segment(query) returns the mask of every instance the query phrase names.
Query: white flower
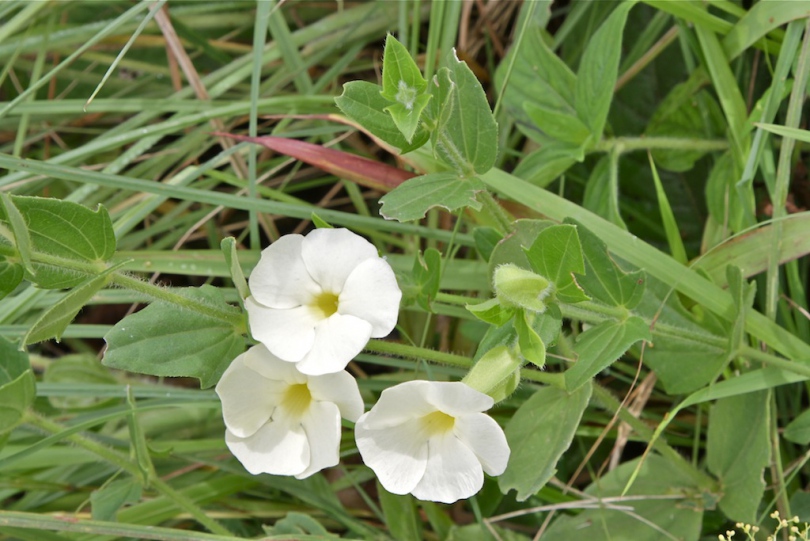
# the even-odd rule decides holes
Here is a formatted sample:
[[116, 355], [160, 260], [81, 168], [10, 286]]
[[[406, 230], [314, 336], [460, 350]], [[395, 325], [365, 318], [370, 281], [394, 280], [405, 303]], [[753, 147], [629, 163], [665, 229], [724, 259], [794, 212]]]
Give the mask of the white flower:
[[353, 421], [362, 414], [364, 407], [356, 381], [346, 371], [320, 376], [307, 376], [299, 372], [294, 365], [283, 361], [273, 355], [262, 345], [256, 345], [235, 359], [224, 373], [216, 387], [216, 391], [220, 398], [226, 430], [226, 443], [230, 450], [251, 474], [267, 473], [305, 478], [320, 470], [337, 464], [341, 429], [340, 416]]
[[283, 236], [263, 251], [259, 262], [250, 277], [251, 296], [245, 302], [253, 337], [264, 344], [273, 354], [285, 361], [297, 363], [297, 367], [303, 374], [316, 375], [338, 372], [365, 347], [371, 337], [385, 337], [396, 325], [401, 295], [394, 273], [386, 261], [378, 256], [376, 248], [363, 238], [345, 229], [319, 229], [311, 232], [305, 237], [297, 234]]
[[419, 499], [450, 503], [472, 496], [480, 490], [483, 484], [483, 472], [497, 476], [505, 470], [510, 452], [503, 430], [492, 418], [481, 412], [493, 406], [493, 399], [461, 382], [411, 381], [386, 389], [375, 406], [358, 419], [355, 429], [356, 441], [364, 462], [374, 471], [384, 488], [394, 494], [412, 494]]

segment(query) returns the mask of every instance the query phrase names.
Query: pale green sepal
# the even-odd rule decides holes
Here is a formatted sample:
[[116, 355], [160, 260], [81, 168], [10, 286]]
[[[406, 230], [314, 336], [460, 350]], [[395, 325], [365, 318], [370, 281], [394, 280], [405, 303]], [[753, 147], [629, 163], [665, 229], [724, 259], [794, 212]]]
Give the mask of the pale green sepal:
[[500, 326], [504, 324], [512, 318], [514, 314], [514, 309], [510, 307], [504, 307], [497, 298], [492, 298], [482, 303], [474, 304], [467, 304], [466, 307], [474, 316], [483, 321], [493, 325]]
[[230, 274], [241, 301], [243, 301], [250, 295], [250, 291], [242, 269], [239, 263], [238, 255], [236, 247], [236, 240], [232, 237], [227, 237], [221, 241], [221, 248]]
[[499, 395], [503, 394], [514, 381], [514, 375], [523, 363], [510, 347], [502, 345], [493, 348], [486, 352], [475, 364], [462, 381], [474, 389], [491, 396], [497, 401], [503, 397], [499, 398], [493, 395], [493, 391], [497, 391]]
[[493, 286], [497, 297], [504, 306], [510, 306], [529, 310], [540, 313], [544, 312], [547, 307], [546, 299], [553, 293], [553, 285], [544, 277], [510, 263], [497, 267], [493, 275]]
[[541, 369], [545, 364], [546, 354], [546, 348], [544, 343], [540, 336], [534, 329], [527, 319], [534, 315], [524, 310], [519, 310], [515, 318], [515, 327], [518, 337], [518, 343], [521, 355]]

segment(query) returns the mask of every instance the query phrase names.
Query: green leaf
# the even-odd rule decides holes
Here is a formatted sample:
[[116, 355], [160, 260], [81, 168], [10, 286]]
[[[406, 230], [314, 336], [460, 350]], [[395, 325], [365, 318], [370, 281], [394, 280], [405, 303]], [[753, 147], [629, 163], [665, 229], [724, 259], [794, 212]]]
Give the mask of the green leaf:
[[679, 228], [658, 173], [652, 154], [648, 154], [649, 161], [655, 186], [659, 207], [659, 212], [661, 216], [671, 255], [675, 260], [684, 265], [688, 265], [688, 260]]
[[[516, 531], [491, 524], [485, 524], [475, 523], [462, 526], [454, 524], [444, 541], [529, 541], [529, 537]], [[494, 531], [497, 537], [492, 536]]]
[[555, 296], [560, 302], [573, 303], [589, 300], [574, 279], [573, 273], [585, 274], [584, 260], [576, 226], [566, 224], [551, 226], [540, 232], [535, 240], [529, 248], [525, 250], [528, 259], [534, 271], [548, 279], [555, 285]]
[[616, 84], [622, 43], [622, 36], [628, 13], [634, 2], [625, 1], [618, 5], [613, 12], [590, 39], [581, 59], [576, 81], [575, 104], [577, 115], [588, 128], [593, 138], [598, 141], [602, 135], [613, 96], [613, 90]]
[[[582, 247], [585, 261], [585, 274], [578, 276], [577, 281], [587, 295], [611, 306], [622, 306], [631, 309], [639, 303], [643, 295], [646, 276], [643, 270], [637, 270], [633, 272], [626, 272], [619, 267], [609, 254], [605, 243], [594, 234], [579, 224], [577, 230]], [[576, 223], [572, 220], [566, 220], [566, 223]]]
[[429, 248], [423, 253], [418, 253], [415, 259], [412, 274], [413, 280], [418, 289], [416, 299], [420, 306], [427, 311], [432, 311], [431, 304], [435, 298], [439, 290], [442, 271], [441, 253], [434, 248]]
[[741, 231], [745, 226], [745, 207], [754, 208], [754, 202], [752, 198], [743, 201], [737, 191], [736, 182], [740, 175], [731, 152], [726, 152], [716, 160], [707, 179], [705, 189], [706, 205], [712, 218], [725, 229], [730, 229], [734, 231]]
[[424, 93], [427, 87], [427, 82], [423, 77], [416, 63], [411, 57], [407, 49], [392, 35], [388, 34], [386, 38], [383, 56], [382, 89], [380, 93], [387, 100], [405, 105], [409, 104], [418, 96]]
[[453, 52], [447, 59], [447, 68], [440, 69], [436, 76], [437, 87], [435, 91], [434, 108], [436, 127], [431, 136], [435, 155], [460, 175], [467, 178], [490, 170], [496, 161], [498, 146], [498, 137], [497, 124], [493, 116], [481, 84], [467, 65], [458, 59]]
[[[285, 517], [275, 522], [272, 527], [268, 526], [263, 526], [266, 533], [275, 536], [306, 536], [319, 536], [314, 539], [334, 538], [338, 537], [331, 533], [313, 517], [305, 513], [294, 512], [292, 511], [287, 513]], [[313, 537], [304, 537], [301, 539], [310, 539]]]
[[[670, 538], [688, 540], [696, 540], [700, 537], [705, 499], [711, 500], [712, 495], [701, 493], [681, 471], [664, 458], [654, 454], [644, 457], [644, 464], [626, 496], [643, 496], [632, 501], [632, 515], [624, 509], [612, 509], [606, 506], [593, 509], [587, 509], [575, 515], [560, 515], [543, 535], [543, 541], [566, 541], [584, 539], [591, 541], [657, 541]], [[618, 497], [624, 495], [623, 490], [641, 458], [623, 464], [599, 478], [586, 488], [586, 494], [594, 498]], [[655, 498], [655, 496], [681, 496], [685, 498], [674, 502], [670, 499]]]
[[508, 467], [498, 480], [501, 490], [505, 493], [513, 488], [517, 491], [517, 501], [524, 501], [541, 489], [556, 472], [556, 465], [562, 454], [570, 445], [583, 413], [588, 404], [592, 390], [590, 385], [584, 385], [572, 394], [556, 387], [544, 387], [535, 392], [516, 412], [504, 429], [511, 451]]
[[15, 290], [17, 286], [21, 283], [24, 275], [24, 270], [22, 265], [17, 263], [11, 262], [4, 258], [0, 257], [0, 300]]
[[511, 348], [501, 345], [489, 350], [477, 360], [463, 380], [467, 385], [488, 395], [506, 381], [511, 379], [513, 375], [520, 367], [522, 363], [518, 357], [514, 355]]
[[510, 307], [504, 307], [497, 298], [492, 298], [482, 303], [472, 304], [467, 304], [466, 307], [474, 316], [483, 321], [491, 324], [497, 326], [503, 325], [513, 317], [515, 310]]
[[380, 95], [380, 86], [364, 81], [352, 81], [344, 85], [342, 95], [334, 99], [336, 104], [345, 115], [359, 124], [373, 135], [389, 145], [399, 148], [404, 154], [424, 145], [429, 139], [429, 133], [421, 127], [417, 129], [411, 142], [408, 141], [398, 128], [391, 115], [384, 110], [391, 104], [390, 102]]
[[[574, 114], [542, 105], [527, 102], [523, 104], [526, 113], [535, 125], [539, 129], [551, 138], [580, 147], [590, 136], [590, 129]], [[581, 160], [584, 156], [582, 148], [577, 159]]]
[[[111, 375], [110, 371], [100, 364], [94, 354], [75, 354], [58, 357], [48, 365], [43, 377], [43, 382], [51, 384], [114, 384], [118, 381]], [[52, 395], [47, 398], [54, 408], [76, 410], [97, 407], [103, 404], [107, 404], [118, 399], [100, 398], [91, 392], [68, 396]]]
[[746, 345], [745, 321], [748, 311], [752, 310], [756, 292], [756, 282], [747, 283], [743, 278], [741, 271], [737, 266], [729, 265], [726, 269], [727, 280], [730, 292], [738, 312], [737, 316], [732, 327], [732, 331], [729, 336], [729, 352], [734, 352]]
[[801, 445], [806, 445], [810, 444], [810, 410], [806, 410], [797, 417], [792, 420], [784, 429], [783, 436], [788, 441]]
[[[110, 259], [115, 252], [116, 242], [111, 220], [105, 208], [100, 206], [96, 212], [81, 205], [67, 201], [35, 197], [11, 196], [11, 200], [25, 220], [29, 233], [33, 250], [48, 255], [86, 263], [100, 263]], [[60, 266], [31, 262], [36, 276], [32, 279], [39, 288], [55, 289], [72, 287], [81, 283], [87, 279], [87, 274], [66, 269]], [[3, 210], [0, 214], [0, 221], [8, 222], [8, 216]]]
[[334, 227], [328, 222], [323, 219], [316, 213], [312, 211], [311, 215], [311, 219], [316, 228], [321, 229], [333, 229]]
[[769, 428], [770, 410], [770, 396], [767, 390], [744, 395], [725, 398], [718, 401], [710, 410], [706, 449], [706, 463], [708, 468], [721, 482], [723, 494], [719, 502], [720, 509], [732, 521], [754, 523], [765, 491], [763, 472], [770, 462]]
[[477, 178], [460, 178], [458, 174], [450, 172], [439, 172], [416, 177], [405, 182], [395, 189], [381, 198], [382, 207], [380, 213], [387, 219], [394, 219], [401, 222], [422, 219], [430, 208], [441, 207], [451, 212], [464, 207], [470, 207], [478, 211], [481, 207], [481, 203], [476, 200], [476, 193], [486, 188]]
[[385, 111], [389, 113], [397, 126], [409, 143], [411, 143], [417, 130], [422, 112], [428, 104], [432, 96], [428, 94], [423, 94], [412, 98], [399, 97], [396, 99], [409, 99], [408, 103], [399, 103], [386, 107]]
[[26, 411], [33, 403], [36, 393], [34, 376], [30, 366], [27, 353], [18, 349], [16, 345], [0, 335], [0, 389], [0, 445], [2, 445], [3, 435], [6, 435], [22, 421]]
[[547, 220], [535, 220], [522, 219], [514, 221], [513, 230], [496, 245], [489, 260], [489, 275], [493, 275], [498, 267], [505, 264], [513, 264], [528, 271], [532, 269], [524, 249], [527, 246], [531, 246], [541, 231], [546, 228], [556, 224]]
[[533, 318], [533, 314], [529, 314], [526, 310], [519, 310], [514, 320], [518, 338], [518, 345], [522, 356], [527, 360], [539, 368], [545, 367], [546, 353], [546, 347], [542, 339], [532, 327], [526, 319]]
[[25, 346], [53, 338], [60, 342], [63, 333], [79, 312], [93, 297], [96, 293], [107, 285], [111, 274], [128, 262], [124, 261], [107, 269], [97, 276], [88, 279], [81, 284], [75, 287], [58, 301], [47, 309], [30, 328], [23, 338], [22, 342]]
[[[155, 376], [199, 378], [202, 389], [215, 385], [226, 368], [235, 357], [244, 351], [244, 338], [231, 327], [219, 320], [164, 302], [155, 302], [144, 309], [123, 319], [106, 334], [107, 350], [102, 361], [106, 366]], [[190, 298], [223, 308], [228, 307], [218, 289], [211, 286], [204, 286], [200, 288], [187, 288], [176, 291]]]
[[575, 390], [611, 364], [627, 351], [633, 344], [640, 340], [651, 340], [649, 325], [640, 318], [633, 316], [623, 321], [605, 321], [583, 332], [578, 338], [574, 347], [577, 357], [575, 364], [565, 372], [566, 387], [570, 390]]
[[235, 238], [231, 237], [227, 237], [221, 241], [220, 247], [224, 256], [226, 264], [228, 267], [230, 275], [241, 300], [243, 301], [250, 295], [250, 291], [242, 269], [239, 262]]
[[0, 193], [0, 207], [3, 211], [14, 237], [15, 245], [24, 269], [30, 274], [34, 274], [31, 262], [32, 245], [27, 225], [23, 217], [8, 194], [4, 193]]
[[126, 504], [136, 503], [140, 500], [143, 486], [137, 481], [133, 479], [125, 479], [113, 481], [99, 489], [92, 492], [90, 496], [91, 510], [91, 515], [93, 520], [105, 521], [115, 521], [117, 512], [120, 508]]
[[810, 131], [778, 125], [765, 123], [755, 123], [756, 126], [772, 133], [782, 136], [782, 137], [793, 138], [799, 141], [810, 143]]
[[519, 163], [514, 172], [515, 176], [523, 179], [533, 184], [543, 188], [549, 185], [578, 161], [579, 148], [570, 144], [561, 142], [552, 142], [525, 156]]
[[490, 258], [495, 247], [503, 237], [499, 231], [491, 227], [480, 226], [473, 229], [473, 236], [476, 248], [481, 256], [485, 261], [489, 261]]
[[588, 179], [582, 206], [586, 209], [610, 221], [623, 229], [628, 229], [621, 215], [619, 205], [618, 162], [619, 156], [613, 153], [601, 158], [594, 167]]
[[422, 531], [421, 522], [418, 516], [414, 499], [410, 494], [402, 495], [397, 495], [387, 492], [379, 483], [377, 484], [379, 501], [385, 516], [385, 521], [391, 536], [398, 541], [408, 541], [422, 539]]

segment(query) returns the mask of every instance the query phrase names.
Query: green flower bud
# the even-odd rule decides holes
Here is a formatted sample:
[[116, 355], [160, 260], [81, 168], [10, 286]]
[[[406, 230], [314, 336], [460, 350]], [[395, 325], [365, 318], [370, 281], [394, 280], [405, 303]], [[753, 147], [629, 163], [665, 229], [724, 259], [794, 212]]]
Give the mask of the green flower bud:
[[539, 313], [543, 313], [547, 307], [546, 299], [554, 292], [554, 285], [545, 278], [539, 275], [512, 264], [505, 264], [496, 268], [493, 277], [493, 283], [496, 296], [503, 306], [511, 306], [528, 310]]

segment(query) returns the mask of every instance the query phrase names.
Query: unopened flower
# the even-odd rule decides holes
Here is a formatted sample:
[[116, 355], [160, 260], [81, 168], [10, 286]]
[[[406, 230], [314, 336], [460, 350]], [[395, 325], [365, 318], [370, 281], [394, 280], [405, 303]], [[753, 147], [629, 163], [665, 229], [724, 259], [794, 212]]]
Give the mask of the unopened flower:
[[305, 478], [320, 470], [337, 464], [341, 429], [341, 416], [354, 422], [362, 413], [364, 406], [355, 379], [345, 371], [321, 376], [308, 376], [299, 372], [293, 364], [279, 360], [261, 344], [252, 347], [234, 360], [224, 373], [216, 387], [216, 391], [220, 398], [226, 430], [226, 445], [251, 474], [267, 473]]
[[419, 499], [450, 503], [472, 496], [480, 490], [483, 484], [483, 472], [497, 476], [505, 470], [510, 452], [503, 430], [492, 418], [482, 412], [493, 406], [493, 399], [460, 382], [409, 381], [384, 390], [376, 405], [358, 420], [355, 429], [356, 441], [364, 462], [374, 471], [384, 488], [394, 494], [412, 494]]
[[392, 331], [396, 324], [401, 296], [393, 271], [387, 262], [378, 256], [376, 248], [363, 238], [345, 229], [319, 229], [311, 232], [305, 237], [297, 234], [283, 236], [263, 251], [259, 262], [250, 277], [251, 296], [245, 302], [252, 335], [281, 360], [297, 363], [297, 367], [303, 374], [316, 375], [338, 372], [365, 347], [371, 337], [384, 337]]

